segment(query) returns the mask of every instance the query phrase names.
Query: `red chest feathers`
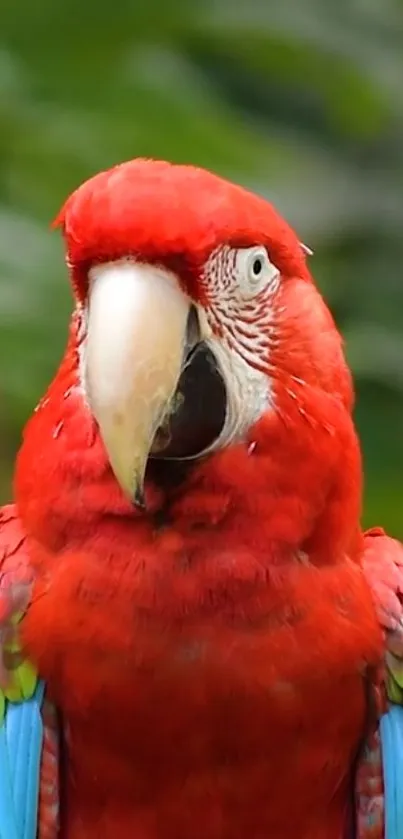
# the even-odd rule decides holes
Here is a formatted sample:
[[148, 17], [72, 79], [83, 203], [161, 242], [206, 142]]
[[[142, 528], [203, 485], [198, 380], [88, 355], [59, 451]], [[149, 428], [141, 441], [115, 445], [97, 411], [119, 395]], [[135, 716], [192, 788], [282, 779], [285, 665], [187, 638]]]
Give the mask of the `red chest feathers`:
[[101, 829], [105, 839], [117, 836], [139, 839], [219, 839], [265, 839], [269, 836], [339, 839], [347, 812], [352, 765], [365, 727], [366, 704], [364, 675], [367, 664], [377, 661], [380, 639], [368, 592], [359, 567], [351, 563], [319, 569], [297, 562], [269, 570], [258, 562], [245, 564], [222, 553], [220, 560], [189, 563], [175, 553], [173, 542], [169, 556], [146, 545], [133, 557], [111, 555], [101, 561], [98, 554], [63, 554], [38, 584], [33, 606], [24, 622], [25, 642], [61, 709], [65, 722], [67, 757], [66, 839], [94, 838]]

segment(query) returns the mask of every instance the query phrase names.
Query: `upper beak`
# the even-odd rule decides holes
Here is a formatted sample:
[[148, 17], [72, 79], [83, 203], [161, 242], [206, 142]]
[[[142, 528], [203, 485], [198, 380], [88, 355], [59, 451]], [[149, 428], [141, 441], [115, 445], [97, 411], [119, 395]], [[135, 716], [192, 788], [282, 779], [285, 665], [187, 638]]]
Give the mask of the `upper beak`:
[[95, 266], [90, 271], [90, 285], [87, 336], [84, 363], [85, 388], [90, 407], [97, 422], [113, 471], [124, 492], [139, 506], [144, 506], [144, 480], [147, 461], [154, 437], [168, 410], [180, 376], [186, 347], [186, 330], [191, 301], [181, 290], [175, 276], [160, 268], [131, 261], [122, 261]]

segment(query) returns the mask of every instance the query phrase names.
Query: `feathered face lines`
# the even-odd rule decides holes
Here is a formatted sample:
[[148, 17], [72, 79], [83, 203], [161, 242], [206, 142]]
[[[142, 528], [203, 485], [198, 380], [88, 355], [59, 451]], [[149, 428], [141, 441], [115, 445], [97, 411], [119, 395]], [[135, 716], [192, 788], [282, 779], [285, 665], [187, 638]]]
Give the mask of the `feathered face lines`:
[[275, 334], [276, 316], [276, 300], [281, 281], [280, 273], [263, 246], [257, 246], [247, 249], [237, 249], [226, 245], [214, 251], [207, 261], [201, 278], [207, 300], [206, 315], [214, 335], [218, 337], [228, 349], [239, 354], [247, 364], [264, 373], [269, 374], [270, 347]]

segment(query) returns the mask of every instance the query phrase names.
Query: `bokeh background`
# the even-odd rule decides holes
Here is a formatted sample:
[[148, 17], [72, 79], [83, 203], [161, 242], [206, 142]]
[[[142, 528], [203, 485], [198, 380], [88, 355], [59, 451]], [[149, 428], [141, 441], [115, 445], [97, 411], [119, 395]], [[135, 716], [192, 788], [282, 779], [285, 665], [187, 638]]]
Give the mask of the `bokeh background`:
[[58, 363], [65, 340], [70, 299], [59, 236], [47, 228], [69, 191], [98, 170], [139, 154], [201, 164], [258, 191], [273, 201], [316, 253], [310, 265], [343, 332], [357, 384], [357, 418], [364, 451], [366, 476], [365, 523], [383, 523], [397, 536], [403, 533], [403, 0], [165, 0], [97, 0], [2, 0], [0, 15], [0, 502], [10, 494], [12, 466], [22, 427]]

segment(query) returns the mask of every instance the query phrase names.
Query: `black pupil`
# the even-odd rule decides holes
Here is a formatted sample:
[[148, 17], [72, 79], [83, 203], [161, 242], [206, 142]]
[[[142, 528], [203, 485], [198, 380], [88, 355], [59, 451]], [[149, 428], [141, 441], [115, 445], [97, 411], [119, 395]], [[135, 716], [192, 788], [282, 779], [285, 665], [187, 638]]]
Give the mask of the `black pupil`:
[[261, 273], [263, 266], [262, 259], [258, 257], [254, 260], [252, 267], [253, 275], [257, 276]]

